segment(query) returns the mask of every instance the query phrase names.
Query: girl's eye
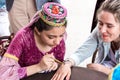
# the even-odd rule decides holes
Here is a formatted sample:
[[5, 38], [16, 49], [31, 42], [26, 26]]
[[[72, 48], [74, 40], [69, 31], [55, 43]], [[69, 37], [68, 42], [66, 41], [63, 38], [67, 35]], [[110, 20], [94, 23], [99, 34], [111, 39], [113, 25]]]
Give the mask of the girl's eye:
[[49, 39], [53, 39], [55, 37], [52, 36], [48, 36]]
[[[57, 37], [56, 36], [48, 36], [49, 39], [53, 39]], [[61, 35], [59, 37], [61, 38], [65, 35]]]
[[63, 37], [63, 35], [60, 35], [60, 37]]

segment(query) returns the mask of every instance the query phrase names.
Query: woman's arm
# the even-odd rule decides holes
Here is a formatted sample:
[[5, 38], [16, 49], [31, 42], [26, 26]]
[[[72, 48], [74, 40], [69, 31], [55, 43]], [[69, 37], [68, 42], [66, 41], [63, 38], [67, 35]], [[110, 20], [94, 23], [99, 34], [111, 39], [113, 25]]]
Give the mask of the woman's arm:
[[111, 74], [109, 73], [113, 70], [103, 65], [95, 63], [90, 63], [92, 64], [88, 64], [87, 67], [87, 68], [99, 71], [104, 73], [108, 75], [109, 74]]

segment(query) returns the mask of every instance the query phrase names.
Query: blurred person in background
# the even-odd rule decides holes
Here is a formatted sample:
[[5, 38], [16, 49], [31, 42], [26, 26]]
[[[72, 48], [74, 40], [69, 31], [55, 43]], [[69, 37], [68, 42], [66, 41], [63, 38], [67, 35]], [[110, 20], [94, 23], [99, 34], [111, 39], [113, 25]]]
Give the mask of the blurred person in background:
[[15, 33], [29, 23], [31, 19], [36, 12], [37, 11], [36, 7], [35, 0], [6, 0], [6, 7], [8, 12], [8, 16], [10, 24], [9, 28], [10, 32], [11, 33], [17, 34]]
[[10, 33], [15, 33], [15, 35], [17, 31], [24, 27], [26, 26], [24, 25], [27, 25], [30, 21], [33, 16], [36, 12], [37, 11], [41, 9], [43, 4], [47, 2], [55, 2], [60, 3], [60, 0], [6, 0], [6, 5], [8, 13], [10, 24]]

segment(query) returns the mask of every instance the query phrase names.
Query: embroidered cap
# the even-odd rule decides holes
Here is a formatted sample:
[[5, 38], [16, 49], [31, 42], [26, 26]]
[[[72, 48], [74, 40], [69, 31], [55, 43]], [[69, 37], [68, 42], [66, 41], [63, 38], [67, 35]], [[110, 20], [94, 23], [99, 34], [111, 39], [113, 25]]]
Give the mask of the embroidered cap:
[[66, 8], [61, 5], [62, 4], [52, 2], [48, 2], [43, 5], [42, 9], [39, 14], [41, 19], [47, 24], [51, 26], [58, 26], [56, 27], [63, 26], [65, 24], [66, 20], [67, 12]]

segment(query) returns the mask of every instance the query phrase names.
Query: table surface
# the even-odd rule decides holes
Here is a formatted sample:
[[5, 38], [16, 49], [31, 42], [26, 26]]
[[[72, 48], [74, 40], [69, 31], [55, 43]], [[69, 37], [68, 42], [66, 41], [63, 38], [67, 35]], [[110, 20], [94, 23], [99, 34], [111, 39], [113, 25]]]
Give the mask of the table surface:
[[[76, 66], [72, 67], [72, 72], [70, 80], [107, 80], [107, 77], [109, 77], [105, 74], [97, 71], [91, 70], [87, 68], [81, 67], [74, 67]], [[53, 72], [45, 73], [38, 73], [31, 76], [27, 77], [23, 79], [20, 80], [50, 80], [56, 71], [51, 71]]]

